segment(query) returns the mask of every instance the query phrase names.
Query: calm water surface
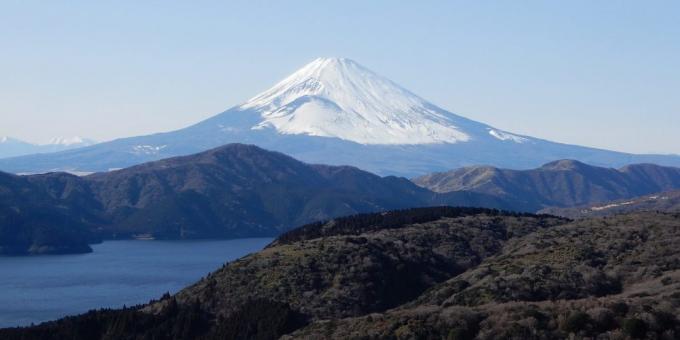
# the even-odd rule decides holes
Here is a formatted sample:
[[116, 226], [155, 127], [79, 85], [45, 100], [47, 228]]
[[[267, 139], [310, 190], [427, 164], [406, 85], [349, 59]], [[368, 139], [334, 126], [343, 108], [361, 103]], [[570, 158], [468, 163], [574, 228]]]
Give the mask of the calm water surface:
[[105, 307], [122, 307], [146, 302], [168, 292], [172, 293], [196, 281], [225, 263], [261, 249], [273, 239], [270, 238], [255, 238], [249, 239], [206, 241], [109, 241], [93, 246], [94, 252], [89, 254], [29, 257], [0, 257], [0, 327], [27, 325]]

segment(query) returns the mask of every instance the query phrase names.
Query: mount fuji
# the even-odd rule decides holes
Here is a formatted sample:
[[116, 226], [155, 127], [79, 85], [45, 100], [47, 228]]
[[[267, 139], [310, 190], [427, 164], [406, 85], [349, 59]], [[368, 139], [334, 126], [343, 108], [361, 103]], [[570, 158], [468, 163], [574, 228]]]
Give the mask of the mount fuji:
[[318, 58], [272, 87], [242, 104], [194, 125], [172, 132], [120, 139], [87, 147], [50, 154], [31, 155], [0, 160], [0, 170], [14, 172], [41, 172], [62, 170], [85, 172], [110, 170], [168, 157], [191, 154], [229, 143], [246, 143], [285, 153], [305, 162], [335, 165], [352, 165], [382, 175], [415, 176], [464, 166], [481, 164], [516, 169], [532, 168], [557, 159], [573, 159], [599, 166], [619, 167], [631, 163], [652, 163], [680, 166], [680, 155], [638, 155], [558, 143], [511, 133], [446, 111], [349, 59], [339, 58]]

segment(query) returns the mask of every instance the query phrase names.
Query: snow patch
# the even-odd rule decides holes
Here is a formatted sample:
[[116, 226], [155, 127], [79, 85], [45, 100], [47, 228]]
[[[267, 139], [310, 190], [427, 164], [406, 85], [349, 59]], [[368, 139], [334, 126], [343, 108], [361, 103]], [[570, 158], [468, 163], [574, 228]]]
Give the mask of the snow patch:
[[218, 127], [220, 131], [227, 133], [235, 132], [239, 131], [239, 129], [234, 127], [226, 126], [222, 124], [218, 124]]
[[602, 206], [592, 207], [591, 210], [594, 211], [600, 211], [609, 209], [622, 206], [629, 205], [636, 203], [635, 201], [626, 201], [628, 202], [614, 203]]
[[153, 155], [157, 154], [163, 149], [167, 147], [167, 145], [156, 146], [150, 145], [137, 145], [132, 147], [132, 153], [138, 155]]
[[590, 207], [590, 211], [600, 211], [627, 205], [637, 204], [654, 201], [661, 200], [667, 200], [671, 198], [667, 196], [652, 195], [645, 198], [642, 198], [638, 200], [627, 201], [619, 203], [613, 203], [601, 206]]
[[528, 138], [523, 137], [516, 135], [503, 131], [489, 128], [489, 134], [494, 137], [502, 141], [511, 141], [519, 144], [524, 143], [528, 141]]
[[0, 144], [16, 144], [35, 145], [12, 137], [7, 136], [3, 136], [1, 137], [0, 138]]
[[83, 145], [91, 145], [96, 143], [89, 139], [83, 138], [79, 136], [74, 136], [72, 137], [56, 137], [51, 139], [47, 145], [60, 145], [64, 146]]

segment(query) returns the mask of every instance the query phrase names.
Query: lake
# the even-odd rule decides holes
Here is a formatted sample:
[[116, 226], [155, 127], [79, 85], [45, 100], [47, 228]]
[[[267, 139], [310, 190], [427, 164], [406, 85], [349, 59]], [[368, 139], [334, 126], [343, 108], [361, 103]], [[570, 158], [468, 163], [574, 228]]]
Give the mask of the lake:
[[166, 292], [174, 293], [220, 267], [225, 263], [262, 249], [272, 238], [251, 238], [253, 239], [185, 241], [141, 241], [137, 240], [109, 241], [92, 246], [94, 252], [89, 254], [24, 257], [0, 257], [0, 327], [28, 325], [104, 307], [119, 307], [140, 304], [159, 297]]

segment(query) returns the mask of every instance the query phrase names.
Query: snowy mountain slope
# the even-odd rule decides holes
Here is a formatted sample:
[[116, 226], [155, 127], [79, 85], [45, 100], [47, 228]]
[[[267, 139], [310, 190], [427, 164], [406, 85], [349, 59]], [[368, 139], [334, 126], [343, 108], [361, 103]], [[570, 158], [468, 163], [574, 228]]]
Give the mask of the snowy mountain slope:
[[455, 121], [461, 118], [439, 109], [417, 96], [349, 59], [319, 58], [304, 67], [270, 89], [238, 107], [242, 110], [253, 109], [261, 114], [262, 120], [254, 129], [272, 127], [282, 134], [305, 134], [313, 136], [334, 137], [363, 144], [402, 144], [454, 143], [468, 141], [470, 137], [456, 126]]
[[51, 139], [49, 143], [45, 144], [34, 144], [10, 137], [0, 137], [0, 158], [12, 157], [40, 153], [47, 153], [60, 151], [87, 146], [95, 144], [96, 142], [92, 140], [76, 136], [74, 137], [58, 137]]
[[575, 159], [595, 165], [619, 167], [631, 163], [652, 163], [680, 166], [680, 156], [650, 155], [636, 155], [551, 142], [526, 136], [517, 135], [446, 111], [348, 59], [322, 58], [313, 61], [274, 86], [242, 104], [194, 125], [176, 131], [123, 139], [48, 155], [34, 155], [0, 160], [0, 170], [15, 172], [38, 172], [59, 170], [80, 171], [104, 171], [168, 157], [195, 153], [228, 143], [246, 143], [285, 153], [306, 162], [336, 165], [351, 165], [383, 175], [415, 176], [465, 166], [483, 164], [515, 169], [533, 168], [557, 159]]
[[72, 146], [81, 147], [96, 144], [96, 141], [78, 136], [71, 137], [56, 137], [51, 139], [49, 143], [43, 145], [43, 146], [58, 145], [66, 146], [70, 147]]

